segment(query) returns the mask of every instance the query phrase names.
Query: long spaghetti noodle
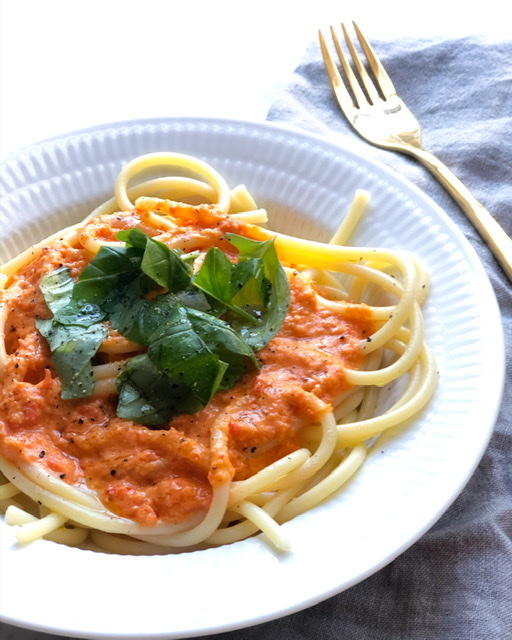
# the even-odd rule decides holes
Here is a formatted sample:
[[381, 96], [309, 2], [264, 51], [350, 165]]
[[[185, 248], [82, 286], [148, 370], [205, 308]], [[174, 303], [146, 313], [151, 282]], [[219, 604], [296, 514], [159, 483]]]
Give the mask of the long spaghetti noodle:
[[[393, 427], [407, 425], [427, 404], [436, 386], [436, 367], [424, 337], [421, 307], [428, 293], [428, 275], [415, 257], [404, 251], [348, 246], [348, 240], [368, 201], [367, 192], [357, 192], [349, 211], [329, 245], [274, 233], [265, 228], [266, 212], [258, 207], [243, 185], [231, 190], [218, 171], [195, 157], [164, 153], [141, 156], [123, 167], [115, 184], [115, 197], [91, 213], [85, 221], [64, 230], [25, 251], [0, 269], [0, 374], [2, 378], [0, 408], [0, 468], [6, 479], [0, 487], [0, 503], [7, 523], [15, 526], [18, 540], [23, 543], [43, 537], [66, 544], [90, 546], [119, 553], [158, 553], [231, 543], [262, 531], [279, 550], [290, 548], [281, 524], [311, 509], [339, 490], [359, 470], [376, 438]], [[115, 415], [120, 375], [145, 353], [139, 342], [109, 327], [91, 361], [92, 391], [87, 397], [60, 401], [54, 391], [61, 388], [54, 366], [48, 360], [48, 345], [32, 321], [19, 328], [12, 318], [34, 315], [49, 321], [44, 297], [29, 299], [51, 267], [57, 267], [48, 257], [61, 260], [74, 278], [104, 249], [126, 246], [115, 232], [135, 228], [193, 262], [195, 274], [212, 246], [226, 246], [226, 235], [234, 232], [258, 242], [272, 241], [291, 286], [292, 306], [280, 332], [257, 354], [262, 368], [252, 370], [224, 391], [217, 393], [207, 407], [168, 419], [166, 424], [143, 426]], [[131, 506], [128, 486], [117, 479], [129, 466], [132, 479], [139, 465], [156, 469], [153, 484], [165, 486], [168, 493], [188, 493], [192, 507], [184, 508], [176, 497], [166, 517], [158, 517], [159, 496], [152, 497], [154, 508], [148, 511], [143, 499]], [[105, 440], [105, 456], [121, 442], [119, 468], [100, 469], [101, 481], [92, 481], [98, 467], [85, 457], [82, 467], [75, 440], [80, 440], [83, 453], [110, 429], [118, 440]], [[380, 388], [400, 380], [401, 392], [390, 406], [382, 406]], [[178, 168], [181, 175], [133, 181], [156, 167]], [[42, 417], [55, 419], [50, 437], [29, 426]], [[305, 324], [309, 313], [324, 329]], [[59, 409], [41, 409], [55, 401]], [[288, 363], [286, 376], [277, 366]], [[272, 415], [271, 403], [281, 403]], [[247, 418], [249, 408], [258, 419]], [[281, 425], [281, 412], [289, 413]]]

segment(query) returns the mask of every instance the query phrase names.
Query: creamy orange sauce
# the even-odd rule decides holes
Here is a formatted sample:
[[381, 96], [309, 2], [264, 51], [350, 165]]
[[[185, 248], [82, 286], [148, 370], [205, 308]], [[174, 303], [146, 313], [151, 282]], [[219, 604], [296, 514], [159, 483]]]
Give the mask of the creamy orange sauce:
[[[210, 505], [212, 486], [228, 479], [244, 479], [302, 445], [301, 428], [316, 422], [347, 386], [344, 369], [359, 367], [362, 357], [358, 342], [374, 330], [366, 307], [352, 304], [335, 311], [323, 305], [311, 286], [298, 274], [291, 275], [291, 309], [279, 333], [258, 355], [263, 367], [249, 372], [234, 388], [216, 394], [208, 406], [196, 414], [176, 416], [165, 429], [153, 429], [116, 417], [116, 395], [95, 396], [77, 400], [60, 399], [61, 384], [54, 369], [49, 348], [35, 326], [35, 319], [51, 317], [38, 286], [43, 275], [64, 264], [75, 278], [93, 256], [80, 245], [74, 248], [59, 240], [9, 280], [0, 298], [8, 307], [5, 335], [7, 358], [0, 387], [0, 454], [14, 464], [36, 463], [70, 484], [83, 483], [95, 491], [108, 510], [149, 527], [160, 521], [178, 523]], [[158, 239], [191, 251], [217, 245], [235, 259], [235, 250], [223, 237], [227, 231], [261, 240], [258, 229], [215, 211], [212, 206], [180, 207], [172, 221], [177, 225]], [[94, 237], [110, 242], [119, 229], [137, 227], [154, 236], [158, 232], [145, 222], [146, 213], [135, 211], [94, 219], [85, 225], [81, 238]], [[227, 438], [225, 450], [211, 446], [212, 425], [220, 426]]]

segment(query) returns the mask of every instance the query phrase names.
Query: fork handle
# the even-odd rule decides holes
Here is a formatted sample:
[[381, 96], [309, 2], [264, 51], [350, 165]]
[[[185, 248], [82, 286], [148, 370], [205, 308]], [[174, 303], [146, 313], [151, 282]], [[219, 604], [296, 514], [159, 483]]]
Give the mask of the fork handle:
[[500, 225], [467, 188], [451, 171], [447, 166], [431, 153], [421, 148], [408, 148], [407, 152], [419, 160], [446, 189], [462, 209], [475, 228], [487, 244], [512, 282], [512, 240]]

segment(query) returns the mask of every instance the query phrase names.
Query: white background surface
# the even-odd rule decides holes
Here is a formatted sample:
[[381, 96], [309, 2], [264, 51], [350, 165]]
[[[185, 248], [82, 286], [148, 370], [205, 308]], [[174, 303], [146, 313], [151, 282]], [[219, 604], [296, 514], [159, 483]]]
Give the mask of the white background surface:
[[[511, 37], [507, 3], [502, 0], [488, 0], [484, 3], [437, 0], [421, 3], [404, 0], [345, 2], [325, 0], [306, 2], [270, 0], [246, 1], [96, 0], [0, 0], [0, 153], [2, 157], [20, 147], [68, 131], [111, 121], [160, 116], [209, 116], [256, 120], [264, 119], [268, 108], [298, 63], [307, 44], [316, 40], [317, 28], [355, 18], [371, 40], [401, 36], [457, 36], [479, 34], [492, 38]], [[34, 640], [47, 635], [3, 626], [3, 640]]]
[[208, 116], [263, 120], [270, 104], [299, 61], [307, 43], [317, 40], [317, 29], [356, 18], [370, 39], [412, 36], [483, 34], [492, 37], [511, 37], [507, 3], [500, 0], [470, 3], [460, 0], [431, 0], [421, 3], [405, 0], [374, 0], [349, 3], [331, 0], [300, 2], [293, 0], [178, 0], [0, 0], [1, 13], [0, 52], [0, 155], [30, 143], [68, 131], [106, 122], [157, 116]]

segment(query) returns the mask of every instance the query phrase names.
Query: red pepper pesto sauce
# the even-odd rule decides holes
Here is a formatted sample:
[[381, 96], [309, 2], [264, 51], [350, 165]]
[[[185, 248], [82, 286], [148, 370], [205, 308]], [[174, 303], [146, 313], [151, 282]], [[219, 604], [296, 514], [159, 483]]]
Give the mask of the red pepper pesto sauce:
[[[72, 247], [64, 240], [56, 240], [15, 276], [11, 277], [0, 297], [8, 306], [5, 334], [7, 357], [0, 388], [0, 455], [14, 464], [37, 464], [71, 485], [85, 485], [94, 491], [109, 511], [149, 527], [160, 521], [179, 523], [209, 506], [213, 485], [231, 479], [242, 480], [301, 446], [301, 427], [315, 423], [337, 395], [347, 387], [343, 369], [359, 367], [362, 356], [357, 343], [374, 330], [366, 307], [348, 304], [345, 311], [332, 311], [321, 304], [312, 287], [297, 274], [291, 276], [291, 307], [279, 334], [258, 354], [262, 368], [248, 373], [234, 388], [217, 393], [206, 408], [193, 415], [180, 415], [171, 420], [167, 429], [154, 429], [116, 417], [116, 395], [95, 396], [73, 400], [60, 399], [60, 383], [53, 366], [48, 346], [35, 327], [35, 319], [51, 317], [38, 286], [43, 275], [65, 264], [76, 278], [92, 257], [81, 244]], [[227, 231], [262, 240], [258, 228], [217, 212], [210, 206], [180, 207], [172, 219], [178, 226], [161, 239], [191, 251], [216, 245], [234, 258], [234, 249], [223, 237]], [[138, 210], [94, 219], [84, 226], [85, 235], [112, 241], [118, 229], [137, 227], [154, 236], [158, 231], [147, 223], [149, 214]], [[227, 455], [212, 454], [210, 430], [214, 420], [222, 420], [228, 435]]]

